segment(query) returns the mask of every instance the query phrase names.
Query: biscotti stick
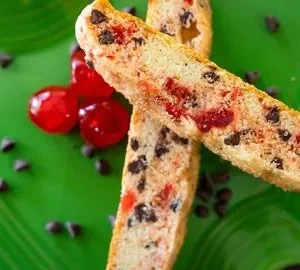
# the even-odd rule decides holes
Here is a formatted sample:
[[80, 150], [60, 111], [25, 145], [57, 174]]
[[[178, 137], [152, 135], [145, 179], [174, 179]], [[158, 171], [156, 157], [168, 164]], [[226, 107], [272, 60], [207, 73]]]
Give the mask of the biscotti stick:
[[[117, 269], [171, 269], [184, 240], [187, 219], [193, 200], [198, 178], [199, 164], [199, 144], [195, 141], [182, 138], [155, 120], [148, 114], [139, 109], [134, 107], [132, 116], [122, 182], [122, 194], [112, 239], [107, 267], [108, 270]], [[195, 2], [188, 5], [185, 0], [156, 0], [149, 2], [147, 17], [147, 23], [157, 29], [192, 47], [204, 56], [208, 58], [211, 42], [211, 15], [209, 3], [205, 0]], [[133, 201], [127, 205], [128, 201]]]
[[[279, 101], [274, 99], [213, 63], [204, 59], [187, 47], [177, 43], [170, 37], [152, 29], [140, 20], [126, 14], [114, 10], [106, 0], [98, 0], [84, 10], [78, 19], [76, 30], [78, 41], [105, 80], [126, 96], [132, 104], [141, 108], [183, 137], [200, 140], [211, 150], [245, 171], [261, 177], [278, 186], [290, 190], [300, 191], [300, 115]], [[104, 14], [106, 20], [96, 25], [91, 22], [91, 13], [94, 8]]]

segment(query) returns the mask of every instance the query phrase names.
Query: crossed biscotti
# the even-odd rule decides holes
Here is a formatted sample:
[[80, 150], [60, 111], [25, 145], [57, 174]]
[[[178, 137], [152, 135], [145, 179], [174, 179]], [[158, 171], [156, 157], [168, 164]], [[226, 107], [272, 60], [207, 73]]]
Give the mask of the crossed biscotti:
[[[247, 172], [265, 179], [285, 189], [300, 191], [300, 132], [300, 114], [274, 99], [209, 61], [204, 59], [187, 47], [177, 43], [173, 39], [154, 30], [138, 19], [126, 14], [117, 11], [105, 0], [98, 0], [91, 6], [84, 9], [77, 22], [76, 33], [79, 43], [104, 79], [127, 97], [131, 103], [146, 111], [159, 121], [175, 131], [181, 136], [202, 141], [208, 148]], [[93, 8], [101, 12], [105, 17], [101, 23], [93, 24], [91, 15]]]
[[[122, 189], [120, 202], [110, 247], [107, 270], [118, 269], [128, 270], [133, 269], [145, 270], [158, 269], [164, 270], [171, 269], [184, 240], [188, 215], [190, 211], [198, 179], [199, 163], [199, 146], [198, 142], [180, 137], [161, 123], [153, 119], [151, 115], [134, 106], [132, 115], [122, 181]], [[146, 22], [154, 28], [193, 48], [207, 58], [210, 50], [212, 33], [211, 26], [211, 13], [209, 4], [207, 0], [195, 1], [189, 4], [184, 0], [154, 0], [149, 2]], [[101, 17], [101, 14], [94, 11], [94, 16]]]

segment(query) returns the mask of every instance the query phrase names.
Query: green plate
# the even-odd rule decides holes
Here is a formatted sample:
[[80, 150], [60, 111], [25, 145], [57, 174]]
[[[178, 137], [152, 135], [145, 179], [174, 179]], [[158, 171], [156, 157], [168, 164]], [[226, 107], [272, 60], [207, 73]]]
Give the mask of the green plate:
[[[119, 198], [121, 173], [126, 142], [99, 152], [98, 156], [111, 160], [112, 174], [106, 177], [99, 176], [94, 169], [94, 162], [83, 157], [80, 152], [81, 140], [77, 131], [65, 136], [52, 136], [44, 134], [33, 126], [28, 119], [26, 112], [27, 100], [31, 93], [44, 86], [55, 84], [68, 84], [70, 75], [69, 64], [69, 46], [74, 40], [74, 23], [76, 17], [87, 2], [80, 0], [12, 0], [1, 2], [0, 17], [0, 50], [9, 51], [17, 57], [8, 69], [0, 70], [0, 136], [10, 136], [18, 141], [15, 151], [0, 155], [0, 177], [5, 177], [11, 185], [11, 192], [0, 195], [0, 269], [58, 270], [63, 269], [104, 269], [112, 231], [106, 217], [116, 212]], [[231, 172], [231, 180], [228, 185], [232, 188], [234, 195], [225, 218], [217, 218], [210, 201], [211, 213], [208, 219], [199, 219], [193, 214], [189, 221], [189, 228], [184, 247], [178, 259], [175, 270], [207, 269], [211, 270], [240, 269], [279, 269], [290, 264], [300, 263], [300, 196], [282, 191], [231, 166], [203, 148], [202, 171], [212, 171], [229, 168]], [[221, 66], [240, 76], [247, 70], [259, 70], [261, 77], [257, 85], [262, 89], [273, 84], [280, 89], [279, 99], [299, 110], [300, 72], [300, 26], [298, 22], [300, 4], [299, 0], [284, 1], [280, 0], [212, 0], [214, 29], [214, 41], [212, 59]], [[83, 224], [84, 235], [72, 240], [67, 233], [57, 236], [51, 236], [44, 231], [44, 223], [51, 218], [64, 222], [70, 220]], [[145, 18], [147, 0], [114, 0], [116, 7], [134, 4], [140, 17]], [[282, 26], [277, 34], [267, 33], [264, 24], [264, 15], [273, 15], [279, 18]], [[12, 163], [15, 158], [25, 158], [33, 163], [30, 171], [17, 173], [12, 171]], [[197, 198], [195, 205], [200, 203]]]

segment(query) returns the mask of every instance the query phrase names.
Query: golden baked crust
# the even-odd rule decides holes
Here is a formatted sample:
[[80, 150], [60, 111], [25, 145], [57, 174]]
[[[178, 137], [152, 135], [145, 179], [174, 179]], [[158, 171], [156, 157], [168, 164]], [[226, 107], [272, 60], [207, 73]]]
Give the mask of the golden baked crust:
[[[153, 269], [171, 269], [184, 240], [188, 215], [191, 208], [198, 179], [199, 163], [199, 142], [182, 138], [138, 108], [134, 107], [132, 116], [122, 182], [122, 193], [109, 253], [107, 269]], [[211, 29], [211, 14], [209, 5], [207, 1], [196, 1], [188, 5], [185, 0], [156, 0], [149, 2], [147, 18], [146, 22], [153, 27], [196, 49], [202, 55], [208, 57], [210, 50], [212, 34]], [[126, 198], [130, 198], [130, 191], [135, 201], [130, 210], [124, 211], [122, 204]], [[140, 223], [139, 218], [145, 213], [150, 213], [155, 214], [156, 219], [147, 221], [147, 215]], [[145, 162], [145, 168], [140, 171], [132, 165], [138, 161]], [[183, 16], [188, 16], [185, 22]], [[143, 207], [148, 210], [143, 211]]]
[[[201, 140], [209, 149], [218, 154], [243, 170], [253, 174], [287, 190], [300, 191], [300, 138], [299, 134], [300, 120], [300, 114], [279, 101], [274, 99], [208, 60], [204, 59], [187, 47], [177, 43], [173, 39], [154, 30], [138, 19], [114, 10], [106, 0], [97, 0], [92, 7], [87, 7], [79, 17], [77, 23], [77, 37], [81, 46], [87, 53], [104, 79], [125, 95], [131, 103], [149, 112], [154, 117], [176, 132], [181, 136]], [[126, 34], [121, 43], [116, 35], [115, 42], [108, 44], [103, 44], [103, 34], [110, 32], [114, 36], [113, 27], [121, 24]], [[91, 8], [97, 9], [105, 14], [108, 20], [98, 25], [90, 24]], [[141, 37], [144, 41], [141, 46], [137, 46], [133, 37]], [[123, 73], [124, 69], [131, 71]]]

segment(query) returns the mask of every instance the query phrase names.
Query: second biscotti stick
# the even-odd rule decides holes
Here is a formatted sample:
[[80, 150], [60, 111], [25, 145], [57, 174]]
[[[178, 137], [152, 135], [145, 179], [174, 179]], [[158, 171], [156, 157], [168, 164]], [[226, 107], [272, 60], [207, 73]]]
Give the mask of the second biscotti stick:
[[[154, 30], [140, 20], [116, 10], [105, 0], [98, 0], [84, 10], [77, 20], [76, 33], [80, 45], [86, 52], [90, 60], [94, 62], [96, 70], [112, 85], [126, 96], [131, 103], [142, 108], [154, 117], [184, 137], [201, 140], [208, 148], [247, 172], [263, 178], [285, 189], [300, 191], [300, 114], [274, 99], [209, 61], [205, 60], [188, 48], [175, 42], [173, 39]], [[101, 20], [94, 21], [92, 15], [92, 9], [97, 9], [103, 15]]]

